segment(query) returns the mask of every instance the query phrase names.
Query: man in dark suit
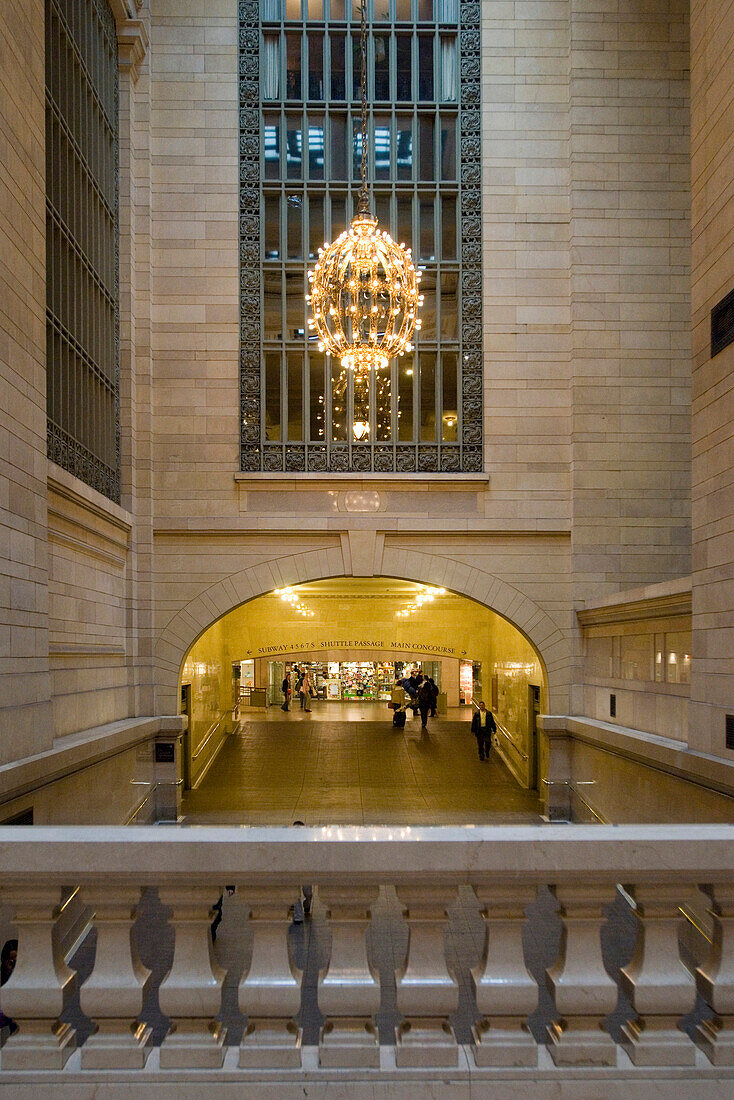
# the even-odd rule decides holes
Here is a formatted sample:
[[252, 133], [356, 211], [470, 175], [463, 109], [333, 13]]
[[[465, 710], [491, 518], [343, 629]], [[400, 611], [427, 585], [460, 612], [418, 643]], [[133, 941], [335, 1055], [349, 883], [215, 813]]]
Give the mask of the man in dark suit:
[[484, 702], [480, 700], [479, 709], [473, 714], [471, 729], [477, 740], [478, 750], [480, 760], [489, 759], [492, 735], [496, 730], [496, 724], [492, 712], [486, 709]]

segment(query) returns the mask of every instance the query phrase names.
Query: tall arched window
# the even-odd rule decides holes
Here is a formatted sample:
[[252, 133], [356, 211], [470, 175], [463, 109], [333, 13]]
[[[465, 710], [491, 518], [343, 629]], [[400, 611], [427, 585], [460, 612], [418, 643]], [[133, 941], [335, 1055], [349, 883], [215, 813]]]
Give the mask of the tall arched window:
[[107, 0], [46, 0], [46, 178], [47, 216], [47, 394], [49, 458], [114, 501], [120, 500], [118, 237], [118, 66], [115, 22]]
[[319, 246], [341, 234], [356, 210], [361, 151], [359, 4], [336, 0], [262, 0], [260, 6], [246, 0], [240, 4], [241, 94], [241, 272], [242, 470], [391, 472], [481, 470], [481, 280], [479, 138], [479, 4], [451, 0], [375, 0], [369, 6], [368, 86], [371, 163], [369, 169], [375, 214], [398, 242], [409, 243], [422, 274], [423, 324], [413, 356], [392, 361], [388, 371], [372, 378], [370, 439], [355, 438], [351, 391], [339, 386], [340, 366], [320, 354], [307, 326], [307, 271], [316, 262]]

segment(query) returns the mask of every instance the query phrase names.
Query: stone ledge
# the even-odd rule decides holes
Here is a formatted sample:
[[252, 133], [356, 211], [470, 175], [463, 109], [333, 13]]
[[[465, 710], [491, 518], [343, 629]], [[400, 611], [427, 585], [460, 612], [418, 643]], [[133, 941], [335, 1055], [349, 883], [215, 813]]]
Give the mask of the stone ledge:
[[714, 791], [734, 796], [734, 763], [722, 758], [689, 749], [685, 744], [671, 738], [580, 716], [539, 716], [539, 726], [550, 738], [571, 737], [605, 750], [698, 784]]
[[180, 714], [171, 716], [130, 718], [88, 729], [56, 739], [51, 749], [0, 766], [0, 804], [28, 794], [39, 787], [58, 780], [74, 772], [117, 754], [138, 743], [162, 734], [178, 734], [184, 729], [186, 718]]
[[406, 1095], [439, 1096], [448, 1100], [465, 1100], [470, 1095], [479, 1097], [520, 1095], [520, 1090], [538, 1100], [562, 1100], [566, 1097], [623, 1095], [630, 1100], [648, 1100], [652, 1092], [661, 1095], [685, 1095], [688, 1100], [701, 1100], [718, 1094], [717, 1083], [729, 1089], [734, 1083], [734, 1067], [713, 1065], [697, 1050], [695, 1067], [635, 1067], [623, 1051], [617, 1051], [617, 1065], [609, 1067], [555, 1066], [544, 1046], [538, 1048], [538, 1067], [476, 1067], [470, 1047], [459, 1046], [458, 1066], [442, 1069], [396, 1067], [394, 1046], [380, 1046], [381, 1068], [330, 1069], [318, 1066], [318, 1047], [304, 1046], [302, 1069], [252, 1070], [237, 1068], [238, 1046], [227, 1046], [223, 1068], [215, 1070], [176, 1070], [160, 1068], [160, 1048], [153, 1049], [144, 1070], [80, 1070], [80, 1050], [74, 1051], [63, 1071], [0, 1071], [0, 1085], [16, 1087], [16, 1095], [33, 1096], [34, 1100], [73, 1100], [93, 1089], [95, 1097], [149, 1097], [152, 1091], [175, 1100], [184, 1093], [231, 1097], [246, 1095], [260, 1099], [297, 1100], [307, 1094], [311, 1100], [330, 1100], [353, 1091], [376, 1100], [405, 1100]]

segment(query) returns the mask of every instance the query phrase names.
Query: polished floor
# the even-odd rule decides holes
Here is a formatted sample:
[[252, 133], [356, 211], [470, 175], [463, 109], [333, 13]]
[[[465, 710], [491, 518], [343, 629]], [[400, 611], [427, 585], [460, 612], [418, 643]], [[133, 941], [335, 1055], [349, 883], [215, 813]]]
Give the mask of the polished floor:
[[287, 825], [298, 819], [307, 824], [540, 824], [538, 794], [521, 789], [495, 751], [488, 762], [480, 762], [470, 727], [470, 713], [464, 707], [430, 722], [427, 732], [421, 730], [420, 719], [409, 716], [404, 730], [395, 729], [386, 703], [314, 703], [311, 714], [294, 709], [285, 715], [277, 706], [265, 711], [244, 712], [236, 734], [228, 740], [197, 790], [184, 793], [182, 810], [185, 824]]

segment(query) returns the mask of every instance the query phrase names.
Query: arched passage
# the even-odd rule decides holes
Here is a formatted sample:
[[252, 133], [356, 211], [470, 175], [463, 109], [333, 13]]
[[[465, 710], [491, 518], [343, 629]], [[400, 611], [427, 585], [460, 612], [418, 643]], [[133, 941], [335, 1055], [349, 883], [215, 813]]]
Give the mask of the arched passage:
[[[323, 579], [343, 577], [352, 571], [352, 564], [338, 546], [269, 559], [258, 566], [247, 568], [210, 583], [172, 615], [160, 631], [155, 645], [157, 708], [162, 714], [178, 710], [178, 682], [183, 661], [194, 643], [212, 624], [238, 606], [280, 588]], [[510, 622], [527, 638], [539, 655], [545, 670], [547, 694], [544, 707], [551, 713], [565, 713], [568, 708], [568, 690], [570, 667], [569, 639], [547, 612], [518, 588], [497, 576], [470, 565], [429, 552], [408, 551], [385, 545], [384, 550], [375, 557], [372, 576], [407, 579], [429, 585], [439, 586], [482, 604]]]
[[[387, 578], [340, 578], [290, 586], [266, 593], [232, 609], [201, 633], [182, 663], [182, 681], [192, 697], [191, 729], [186, 752], [188, 784], [196, 788], [205, 776], [206, 796], [189, 802], [216, 811], [218, 792], [226, 812], [241, 812], [246, 823], [279, 822], [290, 817], [369, 823], [390, 810], [400, 820], [486, 820], [494, 798], [509, 798], [511, 787], [537, 787], [539, 764], [532, 715], [547, 698], [547, 679], [541, 657], [524, 634], [486, 605], [441, 587]], [[402, 740], [392, 730], [392, 714], [387, 708], [397, 681], [412, 666], [435, 678], [441, 691], [438, 724], [429, 724], [429, 734], [410, 723]], [[491, 785], [476, 773], [476, 747], [470, 733], [472, 695], [484, 698], [497, 715], [501, 746]], [[281, 676], [296, 664], [311, 671], [313, 697], [309, 714], [279, 711]], [[231, 715], [243, 680], [253, 687], [242, 713]], [[226, 749], [227, 761], [210, 767], [233, 725], [239, 736]], [[527, 811], [528, 801], [515, 797], [516, 806]]]

